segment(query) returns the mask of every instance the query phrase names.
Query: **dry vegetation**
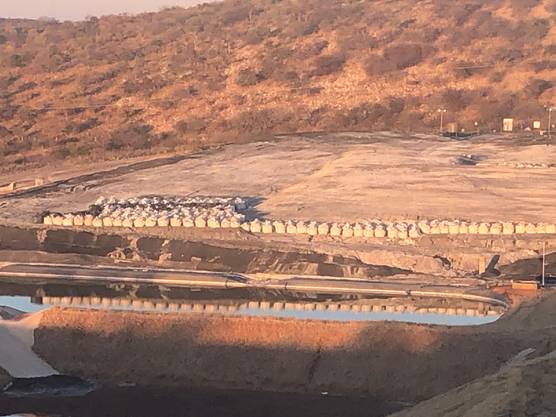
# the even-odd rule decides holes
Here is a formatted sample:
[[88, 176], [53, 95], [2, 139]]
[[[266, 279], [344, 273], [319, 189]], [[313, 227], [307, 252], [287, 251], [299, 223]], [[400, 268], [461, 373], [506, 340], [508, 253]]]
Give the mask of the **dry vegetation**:
[[556, 99], [556, 0], [430, 0], [365, 1], [347, 0], [228, 0], [222, 3], [203, 5], [186, 9], [176, 8], [135, 16], [114, 16], [80, 22], [0, 20], [0, 159], [2, 167], [29, 167], [69, 158], [93, 160], [204, 146], [216, 143], [249, 140], [271, 132], [327, 130], [431, 130], [437, 125], [435, 108], [446, 106], [448, 121], [456, 119], [465, 128], [470, 129], [476, 121], [484, 128], [499, 129], [501, 117], [512, 115], [525, 125], [546, 115], [542, 106]]

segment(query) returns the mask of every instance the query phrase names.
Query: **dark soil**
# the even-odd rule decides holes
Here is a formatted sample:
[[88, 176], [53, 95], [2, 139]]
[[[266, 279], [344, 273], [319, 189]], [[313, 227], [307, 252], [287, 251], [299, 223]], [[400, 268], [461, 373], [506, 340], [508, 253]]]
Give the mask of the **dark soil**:
[[184, 389], [180, 388], [164, 389], [155, 387], [147, 388], [107, 388], [96, 391], [82, 397], [62, 398], [28, 398], [20, 399], [10, 398], [0, 395], [0, 413], [35, 413], [39, 415], [67, 417], [177, 417], [181, 416], [198, 417], [281, 417], [285, 416], [296, 417], [336, 417], [345, 416], [356, 417], [360, 416], [371, 417], [384, 416], [401, 409], [400, 404], [385, 404], [372, 398], [328, 396], [317, 393], [313, 394], [300, 394], [199, 389]]

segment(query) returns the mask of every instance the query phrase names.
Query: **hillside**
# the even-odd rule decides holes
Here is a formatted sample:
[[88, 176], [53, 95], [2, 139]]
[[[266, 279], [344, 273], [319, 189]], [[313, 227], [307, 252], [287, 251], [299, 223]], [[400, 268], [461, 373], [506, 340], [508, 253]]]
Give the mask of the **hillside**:
[[135, 16], [112, 16], [80, 22], [0, 20], [0, 160], [2, 169], [27, 168], [67, 159], [96, 160], [194, 148], [219, 143], [252, 140], [268, 133], [331, 130], [393, 130], [432, 131], [438, 129], [438, 107], [447, 108], [446, 121], [457, 121], [463, 129], [500, 129], [501, 117], [514, 116], [520, 126], [529, 126], [534, 119], [546, 122], [545, 104], [556, 101], [556, 0], [427, 0], [362, 1], [354, 0], [229, 0], [185, 9], [176, 8]]

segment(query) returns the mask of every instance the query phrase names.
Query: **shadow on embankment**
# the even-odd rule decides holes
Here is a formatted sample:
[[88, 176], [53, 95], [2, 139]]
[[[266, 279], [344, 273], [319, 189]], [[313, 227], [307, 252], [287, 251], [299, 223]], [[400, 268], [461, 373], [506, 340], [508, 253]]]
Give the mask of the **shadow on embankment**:
[[382, 322], [361, 323], [318, 322], [268, 318], [157, 314], [52, 309], [47, 312], [36, 334], [36, 352], [63, 373], [97, 380], [102, 383], [132, 382], [143, 385], [175, 386], [317, 393], [326, 391], [332, 394], [369, 395], [384, 405], [394, 401], [420, 401], [495, 371], [518, 352], [533, 347], [537, 356], [556, 349], [556, 330], [550, 322], [556, 304], [556, 296], [552, 295], [536, 305], [523, 305], [519, 310], [491, 325], [455, 328]]
[[[519, 260], [499, 267], [499, 269], [503, 277], [516, 279], [533, 278], [540, 281], [542, 273], [542, 266], [543, 260], [541, 251], [539, 251], [538, 255], [534, 257]], [[545, 273], [547, 277], [556, 277], [556, 252], [551, 252], [546, 254], [545, 259]]]

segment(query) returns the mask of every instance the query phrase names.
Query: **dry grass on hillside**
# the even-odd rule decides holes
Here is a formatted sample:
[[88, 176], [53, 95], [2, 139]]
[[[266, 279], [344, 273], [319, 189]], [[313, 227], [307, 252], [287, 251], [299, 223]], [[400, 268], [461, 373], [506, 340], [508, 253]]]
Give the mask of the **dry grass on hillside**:
[[200, 147], [216, 143], [251, 140], [272, 132], [327, 130], [433, 130], [437, 125], [437, 107], [447, 108], [447, 121], [458, 120], [463, 128], [472, 129], [475, 121], [484, 129], [500, 128], [500, 118], [512, 115], [524, 126], [537, 119], [546, 120], [543, 105], [556, 99], [556, 0], [471, 0], [456, 2], [449, 0], [344, 1], [336, 0], [228, 0], [185, 9], [177, 8], [135, 16], [112, 16], [80, 22], [0, 20], [0, 159], [3, 167], [28, 167], [65, 159], [100, 159]]

